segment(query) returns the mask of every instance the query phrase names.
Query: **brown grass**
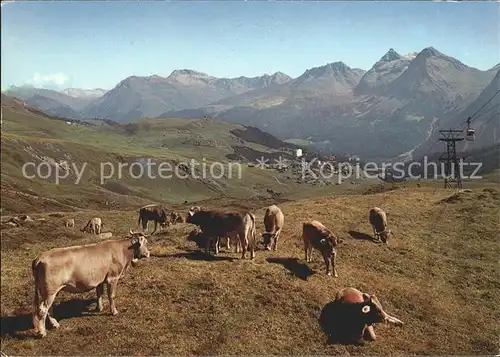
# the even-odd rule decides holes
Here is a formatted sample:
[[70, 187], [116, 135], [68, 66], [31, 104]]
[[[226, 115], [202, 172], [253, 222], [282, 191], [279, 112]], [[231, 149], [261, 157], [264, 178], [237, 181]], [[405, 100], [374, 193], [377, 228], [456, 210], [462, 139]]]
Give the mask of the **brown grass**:
[[[151, 258], [130, 269], [119, 283], [116, 301], [119, 315], [110, 317], [106, 300], [104, 313], [89, 312], [95, 292], [76, 295], [61, 293], [56, 300], [55, 313], [61, 324], [60, 330], [49, 330], [47, 338], [40, 340], [32, 338], [31, 312], [33, 287], [30, 265], [32, 259], [44, 249], [92, 242], [92, 236], [81, 234], [78, 229], [92, 216], [97, 214], [103, 218], [105, 229], [120, 237], [136, 224], [136, 212], [124, 211], [62, 213], [63, 217], [40, 214], [47, 222], [35, 222], [30, 226], [2, 230], [2, 351], [9, 355], [226, 355], [245, 354], [314, 355], [400, 355], [487, 354], [498, 353], [500, 310], [498, 299], [500, 284], [498, 260], [499, 196], [496, 190], [462, 193], [459, 200], [445, 200], [454, 193], [447, 190], [427, 188], [403, 188], [389, 192], [363, 195], [347, 195], [280, 203], [286, 219], [282, 239], [277, 252], [258, 251], [255, 261], [239, 260], [239, 254], [223, 252], [216, 259], [206, 260], [185, 237], [192, 227], [181, 223], [150, 239]], [[337, 291], [348, 285], [377, 295], [387, 311], [405, 322], [404, 328], [376, 325], [377, 341], [361, 346], [328, 345], [317, 320], [322, 307], [332, 299]], [[314, 261], [305, 266], [300, 235], [302, 221], [310, 218], [318, 219], [345, 239], [338, 256], [338, 278], [326, 277], [319, 253], [314, 253]], [[369, 208], [376, 205], [385, 208], [393, 233], [388, 246], [374, 243], [369, 239], [371, 232], [367, 216]], [[63, 219], [76, 217], [75, 230], [63, 228]], [[219, 207], [238, 207], [243, 202], [218, 201]], [[263, 209], [256, 209], [259, 235], [262, 230]]]

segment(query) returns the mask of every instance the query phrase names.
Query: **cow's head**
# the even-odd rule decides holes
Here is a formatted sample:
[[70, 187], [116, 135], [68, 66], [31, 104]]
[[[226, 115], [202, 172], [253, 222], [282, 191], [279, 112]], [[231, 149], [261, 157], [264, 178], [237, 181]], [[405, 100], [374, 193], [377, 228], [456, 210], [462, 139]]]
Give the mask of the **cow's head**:
[[268, 248], [271, 243], [271, 240], [273, 236], [273, 234], [269, 232], [266, 232], [262, 233], [263, 242], [265, 247]]
[[391, 230], [386, 228], [384, 231], [378, 233], [378, 236], [379, 238], [382, 242], [387, 244], [389, 236], [391, 235]]
[[332, 233], [326, 237], [321, 239], [320, 242], [321, 246], [321, 250], [324, 254], [328, 256], [332, 256], [335, 251], [335, 249], [339, 244], [343, 242], [343, 239], [338, 238], [337, 236]]
[[147, 247], [148, 242], [146, 236], [141, 232], [134, 232], [130, 227], [129, 233], [131, 236], [131, 247], [134, 253], [132, 262], [134, 263], [138, 261], [139, 259], [144, 258], [149, 258], [150, 254], [149, 250]]
[[196, 213], [201, 211], [201, 208], [198, 206], [194, 206], [189, 209], [188, 214], [186, 218], [186, 222], [196, 224], [195, 219]]
[[359, 308], [359, 315], [363, 322], [367, 325], [371, 324], [376, 323], [386, 322], [388, 315], [384, 311], [381, 304], [375, 295], [369, 295], [363, 292], [364, 303], [357, 304]]
[[201, 229], [197, 228], [194, 228], [189, 234], [187, 240], [190, 241], [195, 241], [196, 238], [202, 233]]
[[198, 247], [203, 247], [205, 242], [204, 243], [204, 238], [203, 233], [200, 228], [196, 228], [192, 230], [188, 236], [187, 239], [189, 241], [195, 242]]

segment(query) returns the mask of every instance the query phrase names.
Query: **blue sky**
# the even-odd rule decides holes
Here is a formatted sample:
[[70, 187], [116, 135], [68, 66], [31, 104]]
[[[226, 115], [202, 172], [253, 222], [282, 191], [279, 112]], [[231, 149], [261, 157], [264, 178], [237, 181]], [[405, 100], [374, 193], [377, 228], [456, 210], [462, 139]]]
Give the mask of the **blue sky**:
[[340, 60], [352, 67], [368, 69], [392, 47], [401, 54], [418, 51], [430, 46], [471, 66], [481, 69], [489, 69], [500, 61], [500, 3], [496, 2], [314, 2], [310, 1], [292, 2], [253, 1], [199, 2], [189, 1], [167, 2], [152, 2], [84, 1], [78, 2], [26, 2], [2, 4], [1, 27], [1, 85], [3, 90], [10, 85], [30, 84], [48, 88], [111, 88], [130, 75], [146, 76], [156, 74], [167, 77], [174, 69], [193, 69], [219, 77], [254, 76], [281, 71], [293, 77], [298, 76], [309, 68]]

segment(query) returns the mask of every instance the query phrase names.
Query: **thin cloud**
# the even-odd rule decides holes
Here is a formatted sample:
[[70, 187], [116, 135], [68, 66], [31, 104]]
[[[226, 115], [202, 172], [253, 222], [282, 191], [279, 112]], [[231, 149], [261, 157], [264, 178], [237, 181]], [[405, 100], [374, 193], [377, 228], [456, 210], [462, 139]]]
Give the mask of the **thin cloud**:
[[36, 72], [33, 77], [26, 82], [36, 87], [53, 86], [61, 86], [68, 82], [69, 78], [66, 74], [60, 72], [58, 73], [50, 74], [46, 75], [42, 75]]
[[1, 1], [0, 3], [0, 7], [3, 7], [8, 4], [16, 2], [14, 1]]

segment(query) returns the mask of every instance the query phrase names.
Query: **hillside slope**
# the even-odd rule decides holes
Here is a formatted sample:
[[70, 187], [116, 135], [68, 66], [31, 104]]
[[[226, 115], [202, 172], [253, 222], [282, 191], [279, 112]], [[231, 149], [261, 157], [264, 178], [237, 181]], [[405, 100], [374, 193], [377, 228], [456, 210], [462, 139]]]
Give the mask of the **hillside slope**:
[[463, 135], [465, 135], [466, 123], [467, 118], [471, 116], [471, 126], [475, 131], [475, 141], [463, 141], [457, 145], [457, 150], [463, 155], [467, 155], [479, 152], [484, 149], [500, 144], [500, 71], [496, 71], [496, 75], [481, 93], [474, 102], [469, 105], [466, 109], [459, 113], [445, 117], [432, 129], [428, 139], [418, 146], [414, 151], [411, 156], [417, 158], [433, 153], [439, 148], [437, 141], [442, 135], [438, 130], [447, 130], [451, 128], [455, 130], [463, 130]]
[[[2, 95], [2, 208], [7, 212], [25, 212], [39, 211], [48, 208], [70, 210], [85, 207], [115, 209], [139, 205], [146, 202], [174, 202], [195, 201], [216, 197], [245, 197], [268, 196], [276, 192], [284, 195], [300, 190], [316, 189], [296, 177], [301, 173], [252, 166], [263, 157], [269, 165], [275, 164], [275, 158], [291, 159], [295, 146], [284, 142], [260, 130], [213, 119], [151, 119], [125, 124], [109, 122], [81, 122], [51, 117], [25, 105], [20, 101]], [[23, 166], [28, 163], [27, 175], [36, 177], [28, 178], [23, 173]], [[56, 184], [56, 169], [63, 178]], [[40, 167], [40, 175], [35, 175], [35, 167]], [[36, 202], [46, 202], [44, 209]]]

